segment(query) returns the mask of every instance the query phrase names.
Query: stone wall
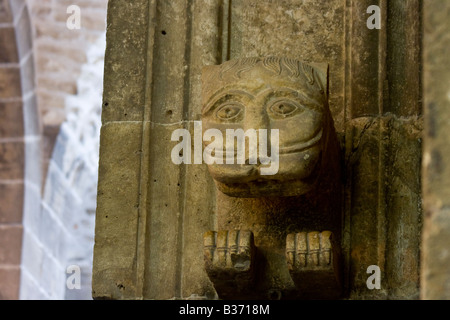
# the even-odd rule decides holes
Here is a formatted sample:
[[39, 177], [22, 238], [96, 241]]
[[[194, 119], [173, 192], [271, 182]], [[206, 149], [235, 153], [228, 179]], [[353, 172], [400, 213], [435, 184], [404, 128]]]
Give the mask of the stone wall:
[[28, 12], [23, 2], [19, 1], [0, 1], [0, 122], [0, 226], [0, 299], [16, 299], [19, 295], [19, 283], [21, 275], [20, 265], [21, 261], [22, 236], [28, 215], [23, 213], [27, 212], [31, 215], [38, 214], [39, 206], [41, 178], [40, 155], [40, 135], [34, 81], [34, 58], [32, 47], [30, 24]]
[[[21, 299], [91, 299], [91, 279], [94, 226], [94, 217], [96, 202], [98, 147], [99, 139], [104, 47], [104, 37], [100, 37], [87, 52], [87, 62], [82, 66], [77, 83], [77, 94], [66, 97], [65, 110], [68, 119], [62, 123], [54, 146], [47, 173], [38, 221], [31, 225], [25, 238], [22, 265], [28, 277], [22, 277]], [[81, 269], [81, 289], [69, 289], [66, 285], [66, 278], [73, 274], [66, 269], [73, 264]], [[36, 283], [40, 290], [36, 290]]]
[[[67, 0], [62, 1], [50, 0], [26, 0], [29, 9], [31, 22], [33, 45], [35, 52], [36, 96], [40, 111], [45, 146], [44, 151], [44, 171], [47, 166], [59, 127], [66, 118], [65, 101], [66, 97], [77, 93], [77, 80], [80, 74], [82, 65], [87, 62], [86, 51], [104, 32], [106, 28], [106, 10], [107, 0], [90, 1], [82, 0], [71, 1]], [[70, 13], [67, 13], [67, 8], [73, 4], [80, 8], [81, 29], [70, 30], [66, 25]]]
[[[93, 285], [95, 297], [125, 299], [213, 298], [214, 290], [204, 271], [202, 251], [202, 234], [217, 227], [217, 213], [223, 206], [205, 166], [176, 166], [170, 161], [171, 133], [178, 128], [192, 129], [192, 122], [200, 119], [201, 68], [205, 65], [221, 63], [232, 58], [254, 56], [281, 55], [313, 62], [327, 62], [330, 67], [330, 105], [342, 148], [342, 171], [344, 178], [342, 243], [346, 297], [357, 299], [371, 298], [414, 299], [419, 297], [419, 263], [421, 220], [422, 215], [420, 174], [422, 121], [420, 52], [421, 48], [421, 0], [301, 1], [183, 1], [173, 2], [137, 0], [132, 3], [110, 0], [108, 42], [105, 64], [105, 90], [103, 108]], [[381, 290], [367, 288], [367, 268], [375, 264], [381, 269]], [[381, 30], [367, 28], [367, 7], [378, 4], [381, 14]]]
[[[43, 140], [43, 177], [41, 209], [27, 226], [24, 241], [22, 264], [21, 299], [45, 298], [56, 299], [90, 298], [90, 278], [93, 238], [93, 228], [92, 215], [95, 207], [96, 179], [95, 159], [98, 152], [95, 139], [98, 135], [96, 122], [100, 117], [98, 109], [102, 102], [98, 97], [101, 92], [102, 75], [97, 72], [102, 70], [105, 22], [107, 1], [28, 1], [33, 27], [33, 46], [36, 53], [36, 94], [40, 112]], [[66, 270], [69, 265], [78, 265], [81, 270], [82, 290], [66, 290]], [[66, 27], [67, 7], [74, 4], [81, 8], [81, 30], [70, 30]], [[95, 47], [101, 51], [89, 56], [88, 49]], [[87, 92], [86, 86], [92, 90]]]

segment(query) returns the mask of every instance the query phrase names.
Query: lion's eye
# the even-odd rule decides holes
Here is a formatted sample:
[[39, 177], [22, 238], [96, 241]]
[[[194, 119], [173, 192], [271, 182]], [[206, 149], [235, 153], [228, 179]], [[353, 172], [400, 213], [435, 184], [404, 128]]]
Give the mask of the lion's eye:
[[242, 107], [236, 104], [227, 104], [222, 106], [218, 109], [216, 113], [216, 117], [222, 120], [231, 120], [239, 116], [242, 111]]
[[291, 102], [285, 101], [281, 101], [274, 104], [270, 107], [271, 112], [272, 112], [276, 115], [284, 117], [286, 117], [292, 114], [300, 108], [295, 104]]

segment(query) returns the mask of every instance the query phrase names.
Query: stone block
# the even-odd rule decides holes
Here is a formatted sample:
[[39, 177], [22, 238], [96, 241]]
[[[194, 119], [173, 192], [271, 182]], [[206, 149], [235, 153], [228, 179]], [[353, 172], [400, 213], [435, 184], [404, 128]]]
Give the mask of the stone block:
[[0, 99], [15, 98], [22, 96], [21, 86], [20, 71], [20, 67], [0, 67]]
[[[146, 261], [138, 261], [145, 265], [145, 277], [144, 294], [147, 299], [170, 299], [177, 296], [177, 279], [172, 275], [181, 273], [181, 265], [178, 258], [179, 252], [179, 240], [183, 232], [182, 227], [185, 213], [182, 207], [180, 193], [182, 189], [178, 185], [182, 183], [183, 166], [175, 165], [170, 158], [171, 150], [176, 143], [170, 140], [173, 130], [183, 128], [183, 124], [165, 125], [153, 124], [147, 133], [159, 143], [152, 143], [147, 151], [149, 167], [148, 172], [149, 176], [144, 181], [148, 181], [146, 192], [142, 195], [148, 215], [147, 219], [141, 222], [146, 231], [145, 237], [153, 238], [152, 249]], [[148, 221], [147, 226], [144, 221]], [[139, 241], [143, 241], [142, 237]]]
[[137, 284], [135, 280], [136, 271], [138, 223], [140, 216], [139, 192], [141, 185], [140, 178], [141, 172], [142, 124], [138, 122], [114, 122], [103, 125], [101, 133], [100, 156], [102, 160], [99, 165], [99, 178], [95, 232], [96, 231], [93, 280], [93, 296], [97, 298], [130, 298], [135, 297]]
[[4, 142], [0, 143], [0, 180], [24, 180], [24, 167], [25, 155], [24, 144], [23, 140], [18, 142]]
[[[134, 121], [143, 119], [144, 112], [145, 94], [148, 89], [144, 86], [147, 78], [147, 68], [146, 59], [148, 52], [147, 41], [149, 26], [149, 1], [145, 0], [136, 0], [131, 6], [121, 1], [110, 1], [108, 5], [108, 28], [110, 31], [107, 37], [107, 49], [105, 57], [104, 99], [103, 103], [102, 118], [104, 122], [113, 121]], [[133, 17], [133, 22], [131, 25], [128, 17]]]
[[[70, 64], [70, 62], [74, 62], [80, 66], [87, 61], [85, 52], [86, 46], [86, 42], [83, 46], [81, 43], [75, 43], [67, 39], [64, 41], [54, 41], [51, 39], [41, 39], [35, 43], [37, 53], [38, 51], [40, 55], [51, 55], [55, 59], [59, 59], [62, 65], [66, 64]], [[45, 72], [49, 70], [40, 68], [44, 66], [38, 63], [38, 72]], [[66, 72], [64, 68], [56, 70], [58, 72]], [[76, 74], [72, 76], [75, 78], [78, 76]]]
[[47, 88], [52, 88], [52, 90], [58, 91], [63, 93], [72, 95], [77, 93], [76, 83], [73, 80], [73, 75], [69, 73], [65, 74], [61, 73], [56, 75], [45, 75], [37, 77], [37, 86]]
[[15, 183], [0, 183], [0, 224], [22, 224], [22, 217], [24, 198], [24, 186], [23, 182]]
[[4, 27], [0, 29], [0, 46], [2, 49], [0, 52], [0, 63], [18, 63], [18, 53], [16, 45], [16, 39], [15, 32], [14, 28], [10, 27]]
[[[51, 7], [38, 6], [32, 8], [32, 14], [34, 19], [34, 24], [36, 32], [36, 40], [34, 41], [39, 41], [41, 39], [51, 39], [55, 41], [63, 41], [69, 39], [73, 41], [82, 40], [83, 36], [82, 32], [75, 32], [67, 28], [61, 24], [55, 25], [55, 23], [49, 23], [48, 19], [51, 17]], [[38, 11], [33, 14], [33, 11]]]
[[21, 225], [16, 225], [0, 225], [0, 242], [2, 245], [0, 248], [0, 265], [20, 265], [21, 261], [22, 235], [23, 229]]
[[19, 299], [19, 294], [20, 272], [20, 266], [18, 265], [15, 267], [0, 267], [0, 300], [15, 300]]
[[[68, 73], [73, 74], [75, 78], [79, 75], [81, 69], [81, 65], [75, 61], [66, 57], [53, 53], [50, 49], [43, 51], [39, 49], [35, 51], [36, 61], [36, 68], [39, 73], [57, 73], [63, 70]], [[44, 42], [40, 40], [36, 40], [36, 43]]]
[[24, 128], [23, 117], [22, 102], [18, 101], [13, 102], [0, 102], [0, 119], [3, 119], [2, 125], [0, 128], [0, 139], [5, 138], [18, 138], [24, 136]]
[[[344, 110], [343, 99], [344, 82], [343, 78], [345, 65], [344, 60], [344, 44], [342, 40], [344, 36], [344, 20], [345, 2], [337, 0], [327, 2], [294, 0], [295, 1], [274, 1], [240, 0], [231, 2], [231, 37], [229, 45], [230, 58], [259, 57], [274, 55], [287, 57], [307, 62], [326, 63], [330, 64], [330, 107], [335, 123], [337, 132], [343, 131], [344, 123], [343, 114]], [[364, 13], [360, 16], [365, 19]]]

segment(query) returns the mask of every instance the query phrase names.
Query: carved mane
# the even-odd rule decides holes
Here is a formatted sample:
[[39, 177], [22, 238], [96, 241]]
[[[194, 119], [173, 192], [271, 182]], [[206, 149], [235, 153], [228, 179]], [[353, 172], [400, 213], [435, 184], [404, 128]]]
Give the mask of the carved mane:
[[317, 84], [322, 89], [316, 78], [317, 77], [315, 68], [312, 66], [294, 59], [281, 57], [269, 56], [268, 57], [260, 58], [255, 57], [251, 58], [245, 58], [228, 61], [222, 64], [219, 73], [219, 78], [222, 80], [228, 77], [233, 77], [239, 79], [241, 78], [243, 73], [249, 71], [253, 68], [260, 62], [265, 69], [272, 72], [277, 75], [284, 74], [292, 78], [298, 78], [303, 75], [308, 83], [311, 85]]

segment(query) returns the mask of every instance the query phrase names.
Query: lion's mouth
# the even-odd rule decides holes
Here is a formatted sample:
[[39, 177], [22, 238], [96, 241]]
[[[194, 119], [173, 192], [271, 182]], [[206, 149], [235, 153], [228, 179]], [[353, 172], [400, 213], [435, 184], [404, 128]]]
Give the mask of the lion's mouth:
[[[322, 138], [323, 134], [323, 128], [318, 131], [318, 132], [315, 136], [307, 141], [299, 143], [289, 146], [281, 146], [278, 151], [279, 154], [286, 154], [299, 153], [305, 151], [305, 150], [314, 146], [319, 143]], [[224, 161], [228, 158], [228, 162], [231, 159], [235, 160], [231, 163], [235, 164], [238, 156], [236, 149], [230, 150], [218, 150], [216, 149], [210, 153], [213, 158], [223, 160], [223, 163], [227, 163]], [[248, 160], [246, 160], [246, 163], [241, 163], [244, 165], [249, 165]], [[205, 150], [210, 148], [210, 146], [206, 146]], [[256, 164], [262, 164], [258, 160]]]
[[282, 154], [295, 153], [302, 152], [307, 149], [315, 145], [322, 139], [323, 133], [323, 129], [321, 129], [313, 138], [305, 142], [296, 144], [292, 146], [287, 147], [283, 147], [279, 149], [279, 153]]

